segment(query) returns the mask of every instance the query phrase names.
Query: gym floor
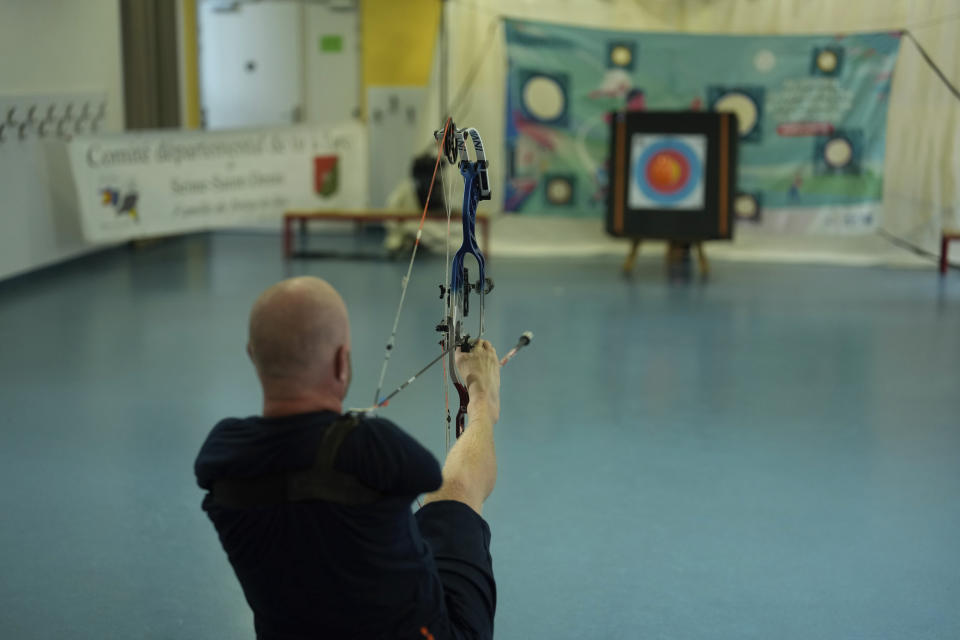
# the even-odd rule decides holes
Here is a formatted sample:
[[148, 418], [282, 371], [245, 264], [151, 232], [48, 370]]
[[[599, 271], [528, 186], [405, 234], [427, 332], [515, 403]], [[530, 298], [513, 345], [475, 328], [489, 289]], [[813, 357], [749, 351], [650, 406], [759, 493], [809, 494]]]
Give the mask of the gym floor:
[[[621, 278], [618, 258], [517, 260], [495, 257], [490, 266], [497, 287], [487, 300], [487, 336], [502, 354], [525, 329], [535, 332], [535, 343], [505, 367], [498, 439], [500, 479], [484, 513], [493, 528], [493, 555], [499, 590], [497, 638], [879, 639], [960, 638], [960, 273], [939, 281], [934, 270], [900, 270], [716, 262], [710, 282], [667, 280], [659, 258], [642, 258], [632, 280]], [[341, 291], [352, 313], [354, 376], [348, 406], [370, 405], [407, 262], [336, 260], [282, 262], [277, 236], [222, 233], [165, 241], [139, 250], [115, 249], [0, 284], [0, 634], [5, 638], [253, 638], [251, 614], [200, 503], [191, 463], [209, 428], [222, 416], [258, 413], [258, 387], [244, 352], [246, 314], [259, 291], [285, 276], [309, 274], [325, 277]], [[416, 263], [386, 386], [396, 385], [436, 354], [442, 260], [425, 256]], [[441, 372], [437, 367], [381, 411], [441, 455], [445, 444]]]

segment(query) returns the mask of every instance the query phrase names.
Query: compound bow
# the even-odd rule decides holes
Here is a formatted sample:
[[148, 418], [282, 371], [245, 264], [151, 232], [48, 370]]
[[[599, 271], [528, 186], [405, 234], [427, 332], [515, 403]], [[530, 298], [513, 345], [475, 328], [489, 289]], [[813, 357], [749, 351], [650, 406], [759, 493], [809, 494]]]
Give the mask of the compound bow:
[[[452, 137], [446, 129], [434, 133], [449, 163], [455, 165], [458, 153], [460, 157], [459, 169], [464, 181], [462, 214], [463, 236], [461, 245], [450, 263], [450, 278], [448, 286], [440, 285], [440, 297], [445, 300], [444, 320], [436, 328], [443, 336], [440, 344], [448, 354], [449, 375], [458, 394], [460, 404], [456, 416], [456, 438], [462, 434], [469, 400], [469, 393], [455, 366], [455, 352], [457, 347], [468, 353], [473, 347], [469, 333], [464, 333], [464, 322], [470, 311], [470, 295], [472, 291], [479, 295], [479, 321], [477, 333], [478, 338], [484, 334], [484, 297], [491, 292], [494, 286], [493, 280], [485, 275], [485, 259], [477, 243], [475, 235], [476, 218], [479, 201], [491, 199], [491, 194], [485, 154], [481, 137], [475, 128], [459, 130], [452, 126]], [[478, 277], [475, 283], [470, 282], [469, 271], [464, 262], [467, 255], [473, 255], [478, 265]], [[467, 154], [466, 139], [468, 135], [473, 145], [476, 159], [472, 162]], [[450, 416], [448, 407], [447, 421], [449, 433]]]
[[[491, 199], [488, 164], [479, 132], [474, 128], [457, 129], [452, 118], [447, 118], [443, 129], [433, 133], [438, 145], [437, 159], [406, 275], [402, 281], [401, 296], [390, 337], [387, 343], [373, 409], [385, 406], [395, 396], [436, 363], [447, 357], [450, 378], [459, 396], [459, 408], [456, 414], [455, 434], [458, 439], [464, 430], [464, 423], [470, 398], [466, 385], [460, 377], [455, 364], [456, 349], [469, 352], [484, 333], [484, 297], [492, 291], [494, 284], [486, 275], [484, 258], [475, 236], [477, 209], [480, 201]], [[444, 158], [450, 165], [456, 165], [459, 157], [459, 171], [464, 179], [462, 218], [462, 243], [451, 261], [449, 255], [449, 232], [451, 221], [449, 199], [445, 198], [448, 227], [447, 261], [450, 265], [449, 282], [440, 285], [440, 296], [444, 303], [443, 318], [435, 329], [442, 334], [440, 355], [386, 396], [380, 397], [388, 364], [395, 346], [398, 323], [436, 179], [439, 171], [443, 182], [441, 163]], [[470, 293], [479, 295], [479, 320], [475, 339], [465, 332], [464, 321], [470, 313]], [[501, 361], [501, 367], [532, 339], [532, 333], [528, 331], [523, 334], [517, 344]], [[464, 262], [467, 255], [472, 255], [477, 264], [478, 272], [476, 281], [471, 283], [468, 269]], [[447, 444], [448, 448], [451, 422], [451, 413], [447, 401]], [[471, 160], [467, 152], [467, 139], [472, 143], [475, 159]]]

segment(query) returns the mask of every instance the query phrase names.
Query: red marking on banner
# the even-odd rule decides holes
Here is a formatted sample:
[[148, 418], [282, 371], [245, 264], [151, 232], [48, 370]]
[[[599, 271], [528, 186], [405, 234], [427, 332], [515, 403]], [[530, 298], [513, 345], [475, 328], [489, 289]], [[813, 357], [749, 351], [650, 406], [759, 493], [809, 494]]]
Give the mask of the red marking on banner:
[[528, 137], [542, 147], [550, 150], [554, 150], [556, 141], [556, 137], [550, 129], [544, 126], [540, 126], [522, 116], [518, 109], [513, 115], [514, 124], [520, 133]]
[[834, 132], [834, 125], [827, 122], [791, 122], [778, 125], [777, 132], [780, 136], [787, 137], [800, 137], [830, 135]]

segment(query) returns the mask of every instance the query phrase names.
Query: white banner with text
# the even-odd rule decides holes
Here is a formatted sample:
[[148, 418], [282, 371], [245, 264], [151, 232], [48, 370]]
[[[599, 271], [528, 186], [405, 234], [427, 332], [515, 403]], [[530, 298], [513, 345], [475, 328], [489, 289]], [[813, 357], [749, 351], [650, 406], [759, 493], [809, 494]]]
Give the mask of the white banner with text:
[[156, 131], [105, 135], [76, 136], [69, 144], [69, 155], [75, 182], [84, 237], [93, 242], [107, 242], [280, 220], [283, 212], [289, 209], [359, 209], [367, 204], [365, 129], [362, 125], [350, 123], [331, 127], [303, 126], [215, 132]]

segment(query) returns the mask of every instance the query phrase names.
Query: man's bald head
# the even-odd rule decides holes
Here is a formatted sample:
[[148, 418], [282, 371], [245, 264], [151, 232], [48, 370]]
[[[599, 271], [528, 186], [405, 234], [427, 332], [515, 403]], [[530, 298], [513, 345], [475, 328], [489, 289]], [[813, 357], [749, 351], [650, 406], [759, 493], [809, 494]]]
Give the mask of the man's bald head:
[[342, 399], [349, 383], [349, 361], [350, 337], [348, 315], [344, 301], [333, 287], [322, 279], [313, 277], [299, 277], [280, 282], [264, 291], [254, 304], [250, 315], [248, 352], [256, 368], [266, 395], [287, 398], [307, 393], [330, 392]]

